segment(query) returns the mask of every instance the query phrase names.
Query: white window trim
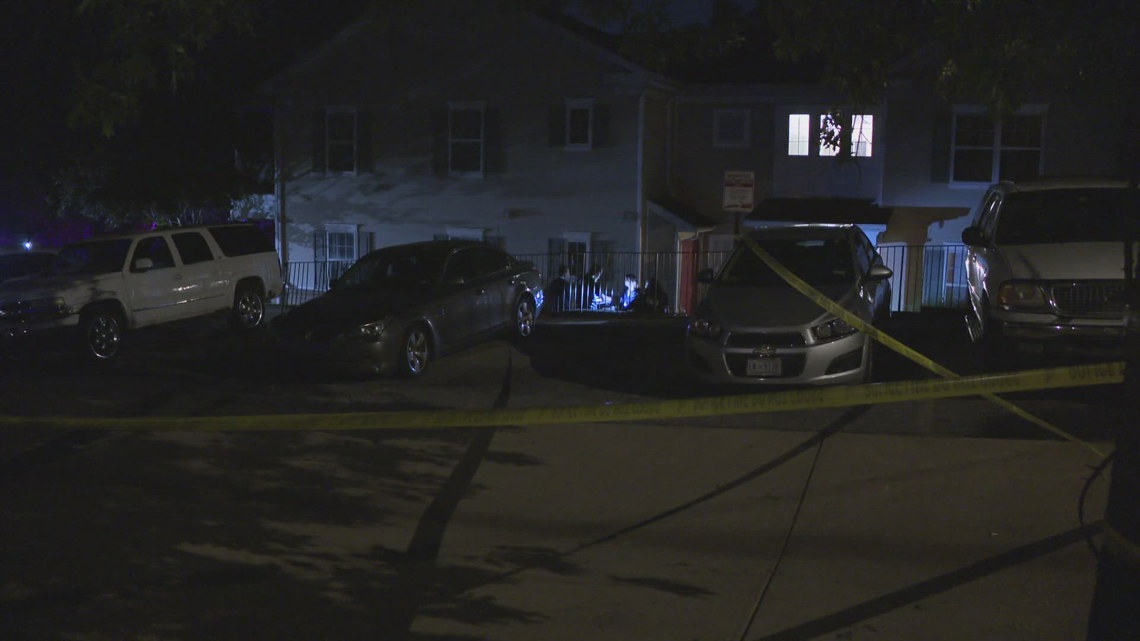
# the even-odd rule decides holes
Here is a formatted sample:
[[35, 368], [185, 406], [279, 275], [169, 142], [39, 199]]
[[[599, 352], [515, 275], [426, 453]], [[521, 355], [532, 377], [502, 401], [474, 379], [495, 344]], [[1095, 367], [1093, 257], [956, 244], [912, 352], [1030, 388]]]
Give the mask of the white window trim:
[[[789, 112], [787, 119], [787, 157], [799, 158], [811, 156], [812, 138], [812, 114], [803, 112]], [[806, 122], [806, 126], [803, 139], [792, 139], [792, 119], [796, 117], [802, 118]], [[793, 144], [797, 149], [802, 149], [803, 153], [793, 153]]]
[[334, 259], [329, 257], [329, 249], [332, 245], [329, 238], [330, 234], [348, 234], [352, 236], [352, 256], [351, 261], [354, 262], [359, 258], [359, 244], [358, 225], [353, 224], [335, 223], [325, 223], [323, 232], [325, 235], [325, 257], [326, 261], [344, 261], [349, 259], [338, 258]]
[[[346, 175], [357, 173], [358, 168], [356, 164], [358, 153], [357, 147], [358, 143], [359, 124], [358, 109], [354, 106], [332, 106], [325, 108], [324, 124], [325, 128], [324, 142], [325, 146], [324, 155], [325, 166], [321, 169], [327, 173]], [[330, 164], [332, 155], [331, 150], [333, 142], [329, 125], [329, 116], [340, 114], [351, 114], [353, 118], [353, 128], [351, 140], [339, 140], [340, 144], [348, 143], [352, 146], [352, 169], [346, 170], [332, 170]]]
[[[447, 139], [448, 143], [448, 175], [454, 177], [465, 177], [480, 178], [484, 176], [485, 172], [486, 116], [486, 110], [485, 101], [450, 101], [448, 105]], [[452, 114], [457, 111], [478, 111], [480, 116], [480, 138], [462, 139], [452, 138]], [[458, 171], [453, 169], [452, 148], [454, 142], [474, 143], [479, 142], [479, 169], [474, 171]]]
[[[955, 161], [959, 147], [956, 142], [957, 138], [957, 123], [959, 115], [978, 115], [988, 113], [985, 107], [974, 105], [961, 105], [953, 107], [950, 137], [950, 148], [949, 183], [950, 187], [973, 189], [990, 185], [997, 182], [1001, 173], [1001, 153], [1003, 149], [1037, 149], [1039, 155], [1038, 172], [1043, 174], [1045, 158], [1045, 135], [1048, 106], [1044, 104], [1029, 104], [1017, 109], [1013, 115], [1041, 116], [1042, 120], [1039, 147], [1005, 147], [1001, 146], [1002, 134], [1002, 124], [1000, 120], [994, 122], [994, 137], [991, 149], [993, 156], [991, 166], [991, 181], [954, 181], [955, 169]], [[978, 147], [963, 146], [964, 150]]]
[[[595, 99], [591, 98], [580, 98], [565, 100], [564, 119], [564, 127], [565, 135], [563, 144], [565, 150], [589, 150], [593, 148], [593, 134], [595, 123]], [[588, 115], [587, 130], [587, 141], [583, 143], [571, 141], [571, 111], [586, 109]]]
[[[713, 109], [713, 148], [746, 148], [750, 146], [751, 136], [751, 110], [747, 109]], [[721, 116], [742, 116], [742, 130], [740, 138], [733, 140], [726, 140], [721, 137]]]

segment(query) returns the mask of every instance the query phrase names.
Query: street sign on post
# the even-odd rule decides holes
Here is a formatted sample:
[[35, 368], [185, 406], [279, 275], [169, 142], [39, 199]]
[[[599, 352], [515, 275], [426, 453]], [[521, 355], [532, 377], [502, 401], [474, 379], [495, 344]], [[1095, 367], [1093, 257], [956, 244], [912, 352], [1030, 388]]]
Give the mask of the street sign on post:
[[754, 173], [750, 171], [726, 171], [724, 178], [724, 188], [723, 207], [725, 211], [740, 213], [751, 213], [754, 207], [754, 196], [755, 184]]

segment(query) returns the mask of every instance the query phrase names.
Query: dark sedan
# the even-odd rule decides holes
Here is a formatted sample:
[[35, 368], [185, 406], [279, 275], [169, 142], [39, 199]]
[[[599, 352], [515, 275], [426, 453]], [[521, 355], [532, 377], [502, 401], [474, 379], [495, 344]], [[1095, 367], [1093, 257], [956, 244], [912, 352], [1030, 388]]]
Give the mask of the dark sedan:
[[541, 275], [531, 263], [520, 261], [494, 246], [474, 241], [449, 240], [424, 242], [388, 247], [368, 253], [330, 284], [330, 291], [279, 316], [271, 325], [271, 332], [294, 352], [316, 357], [327, 364], [409, 377], [421, 376], [431, 361], [451, 351], [506, 331], [523, 338], [531, 334], [542, 305]]

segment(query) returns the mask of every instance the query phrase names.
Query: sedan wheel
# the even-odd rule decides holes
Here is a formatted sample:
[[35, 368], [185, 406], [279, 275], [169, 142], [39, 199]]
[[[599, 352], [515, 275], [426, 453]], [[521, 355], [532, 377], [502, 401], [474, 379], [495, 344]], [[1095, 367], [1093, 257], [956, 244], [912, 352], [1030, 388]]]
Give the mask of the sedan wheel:
[[532, 298], [528, 296], [521, 297], [516, 305], [515, 326], [515, 334], [521, 337], [527, 337], [533, 332], [536, 320], [535, 304]]
[[102, 361], [112, 359], [119, 352], [122, 336], [122, 325], [118, 317], [114, 312], [107, 310], [97, 310], [84, 314], [81, 324], [82, 339], [87, 352], [96, 359]]
[[430, 343], [426, 330], [421, 326], [414, 326], [408, 332], [404, 340], [400, 363], [400, 372], [404, 377], [411, 378], [418, 377], [426, 370], [430, 355]]

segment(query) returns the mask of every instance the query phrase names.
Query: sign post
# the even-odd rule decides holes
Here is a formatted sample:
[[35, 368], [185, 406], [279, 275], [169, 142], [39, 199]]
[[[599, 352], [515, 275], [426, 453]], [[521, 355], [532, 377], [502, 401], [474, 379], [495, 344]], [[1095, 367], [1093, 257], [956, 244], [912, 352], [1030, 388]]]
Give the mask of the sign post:
[[751, 213], [754, 208], [755, 180], [753, 171], [730, 171], [725, 171], [724, 182], [723, 209], [735, 214], [734, 229], [734, 235], [740, 235], [741, 219], [743, 214]]

